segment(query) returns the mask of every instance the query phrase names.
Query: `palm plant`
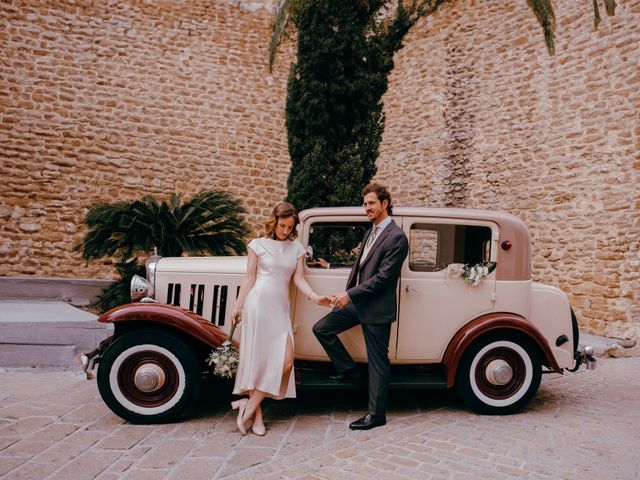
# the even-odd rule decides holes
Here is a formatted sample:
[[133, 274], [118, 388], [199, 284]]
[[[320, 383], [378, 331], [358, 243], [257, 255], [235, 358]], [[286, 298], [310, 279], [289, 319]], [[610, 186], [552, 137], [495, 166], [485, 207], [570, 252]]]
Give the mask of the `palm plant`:
[[117, 258], [116, 268], [119, 278], [102, 291], [91, 304], [102, 313], [129, 301], [129, 285], [134, 274], [143, 275], [144, 267], [138, 261], [137, 254], [147, 254], [157, 247], [157, 253], [163, 256], [180, 256], [184, 253], [195, 255], [213, 255], [240, 254], [245, 252], [244, 240], [249, 230], [243, 218], [245, 211], [240, 202], [226, 192], [212, 191], [202, 191], [185, 203], [178, 194], [172, 193], [167, 201], [160, 202], [151, 195], [132, 202], [100, 203], [90, 207], [84, 221], [89, 230], [81, 243], [74, 248], [87, 260], [113, 257]]
[[[303, 4], [306, 0], [280, 0], [277, 6], [269, 51], [270, 56], [269, 61], [270, 69], [272, 68], [277, 49], [285, 34], [293, 12]], [[555, 34], [556, 20], [551, 0], [527, 0], [527, 4], [531, 8], [543, 30], [546, 45], [550, 55], [555, 53]], [[409, 13], [411, 26], [421, 17], [433, 14], [440, 5], [451, 0], [399, 0], [399, 6]], [[380, 8], [389, 2], [383, 0], [358, 0], [359, 4], [373, 12], [377, 12]], [[592, 0], [594, 12], [594, 29], [597, 30], [601, 20], [599, 0]], [[617, 5], [615, 0], [602, 0], [604, 4], [607, 15], [613, 16]]]
[[75, 248], [82, 253], [82, 257], [86, 260], [117, 256], [123, 259], [129, 258], [139, 252], [151, 252], [155, 246], [160, 256], [180, 256], [185, 252], [196, 255], [211, 254], [211, 255], [240, 254], [245, 251], [244, 237], [250, 232], [243, 218], [245, 211], [239, 202], [226, 192], [214, 191], [202, 191], [187, 202], [183, 202], [179, 195], [172, 193], [167, 201], [160, 202], [151, 195], [132, 202], [102, 203], [91, 206], [85, 218], [85, 222], [89, 229], [82, 243]]

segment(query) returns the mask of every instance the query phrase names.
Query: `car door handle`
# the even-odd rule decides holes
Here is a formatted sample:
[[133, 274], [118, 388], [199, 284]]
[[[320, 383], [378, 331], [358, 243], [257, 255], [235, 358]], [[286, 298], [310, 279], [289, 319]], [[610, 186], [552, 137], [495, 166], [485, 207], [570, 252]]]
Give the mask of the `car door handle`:
[[415, 289], [409, 285], [406, 285], [405, 288], [405, 292], [408, 293], [414, 292], [418, 293], [418, 290]]

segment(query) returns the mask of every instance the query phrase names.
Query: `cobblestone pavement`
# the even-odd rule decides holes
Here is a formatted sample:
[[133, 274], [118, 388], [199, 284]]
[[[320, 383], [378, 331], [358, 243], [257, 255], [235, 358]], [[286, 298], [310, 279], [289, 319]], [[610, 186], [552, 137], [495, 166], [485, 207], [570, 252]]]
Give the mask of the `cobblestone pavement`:
[[269, 403], [265, 412], [269, 433], [264, 437], [242, 436], [235, 430], [235, 418], [225, 398], [217, 399], [212, 388], [204, 395], [194, 416], [178, 424], [143, 426], [127, 424], [109, 411], [99, 397], [95, 381], [86, 381], [80, 373], [69, 371], [0, 370], [0, 479], [54, 480], [259, 479], [283, 478], [322, 479], [513, 479], [640, 479], [640, 358], [600, 359], [598, 369], [559, 376], [545, 375], [538, 395], [523, 413], [501, 417], [480, 416], [467, 411], [453, 394], [428, 392], [391, 392], [388, 425], [366, 432], [350, 432], [347, 424], [361, 414], [365, 405], [364, 392], [305, 394], [296, 401]]

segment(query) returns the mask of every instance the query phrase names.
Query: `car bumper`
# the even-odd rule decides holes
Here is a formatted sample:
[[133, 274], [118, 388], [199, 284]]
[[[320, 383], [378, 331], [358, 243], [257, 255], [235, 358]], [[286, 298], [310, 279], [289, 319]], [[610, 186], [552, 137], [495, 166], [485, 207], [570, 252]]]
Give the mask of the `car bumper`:
[[593, 370], [596, 368], [597, 362], [593, 355], [594, 350], [592, 346], [588, 345], [584, 345], [579, 347], [574, 356], [576, 363], [575, 367], [569, 371], [574, 371], [578, 370], [581, 365], [584, 364], [587, 370]]

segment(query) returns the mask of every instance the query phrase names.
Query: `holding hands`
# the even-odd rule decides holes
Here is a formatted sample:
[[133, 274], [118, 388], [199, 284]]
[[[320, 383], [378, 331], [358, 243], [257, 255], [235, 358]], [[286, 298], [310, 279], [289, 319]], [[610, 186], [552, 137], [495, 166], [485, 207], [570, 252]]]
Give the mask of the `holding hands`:
[[331, 300], [331, 296], [324, 295], [320, 295], [316, 294], [313, 290], [307, 296], [308, 299], [319, 305], [324, 306], [330, 306], [332, 305]]
[[334, 307], [342, 308], [346, 306], [350, 301], [350, 299], [346, 291], [341, 293], [337, 294], [331, 296], [331, 305], [336, 306]]
[[331, 306], [332, 304], [332, 296], [323, 295], [321, 296], [317, 296], [317, 299], [315, 303], [322, 306]]
[[346, 292], [343, 292], [339, 294], [331, 295], [325, 295], [319, 296], [314, 292], [307, 297], [318, 305], [330, 307], [330, 306], [342, 308], [348, 304], [350, 300]]

